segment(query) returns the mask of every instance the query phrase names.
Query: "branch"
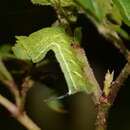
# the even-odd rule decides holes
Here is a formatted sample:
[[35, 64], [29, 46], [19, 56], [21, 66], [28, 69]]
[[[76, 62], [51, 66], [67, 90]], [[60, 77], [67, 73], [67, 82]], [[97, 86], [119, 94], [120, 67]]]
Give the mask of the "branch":
[[[98, 112], [96, 122], [96, 130], [105, 130], [107, 129], [107, 125], [106, 123], [108, 116], [108, 112], [113, 103], [114, 102], [120, 88], [123, 84], [125, 80], [126, 80], [130, 73], [130, 63], [126, 63], [126, 64], [117, 78], [112, 84], [109, 85], [111, 86], [104, 85], [104, 89], [105, 90], [105, 89], [108, 90], [106, 94], [104, 93], [106, 92], [104, 91], [103, 92], [101, 98], [100, 96], [99, 104], [97, 106]], [[109, 80], [111, 80], [110, 78]]]
[[21, 102], [20, 109], [23, 110], [24, 110], [24, 106], [26, 102], [26, 99], [27, 93], [32, 86], [33, 85], [33, 81], [29, 78], [31, 77], [27, 77], [27, 79], [26, 77], [22, 85], [21, 96]]
[[29, 130], [41, 130], [31, 119], [27, 116], [25, 112], [21, 112], [18, 107], [7, 99], [1, 95], [0, 96], [0, 104], [4, 106], [13, 116], [16, 120], [17, 120], [24, 126]]
[[29, 118], [24, 109], [25, 100], [27, 92], [31, 86], [33, 84], [29, 84], [33, 82], [30, 82], [29, 78], [26, 78], [22, 86], [22, 91], [20, 92], [18, 87], [16, 83], [14, 81], [12, 76], [6, 68], [0, 57], [0, 81], [2, 81], [9, 89], [13, 95], [15, 99], [16, 105], [14, 104], [10, 101], [4, 97], [0, 94], [0, 104], [4, 106], [13, 116], [16, 120], [17, 120], [24, 126], [29, 130], [42, 130]]
[[126, 63], [126, 64], [117, 78], [112, 84], [111, 87], [111, 91], [108, 98], [110, 99], [108, 99], [111, 104], [113, 103], [121, 86], [122, 86], [124, 82], [128, 77], [130, 73], [130, 63]]
[[5, 66], [2, 60], [1, 54], [0, 56], [0, 73], [1, 77], [0, 75], [0, 80], [7, 79], [5, 80], [13, 81], [13, 77], [12, 76]]
[[121, 38], [115, 33], [114, 32], [112, 36], [112, 34], [109, 36], [108, 34], [109, 39], [112, 40], [113, 45], [123, 54], [127, 61], [128, 59], [129, 61], [129, 51], [124, 44]]
[[12, 81], [6, 80], [2, 80], [2, 81], [9, 89], [14, 96], [16, 103], [17, 106], [20, 106], [21, 104], [21, 100], [20, 97], [21, 99], [20, 94], [18, 88], [18, 86]]
[[83, 70], [86, 78], [87, 79], [91, 82], [89, 83], [92, 83], [95, 87], [96, 85], [96, 88], [93, 93], [93, 96], [92, 97], [95, 104], [98, 104], [99, 102], [100, 96], [102, 95], [102, 91], [99, 84], [98, 83], [93, 72], [92, 68], [91, 68], [87, 59], [87, 57], [83, 48], [79, 47], [79, 45], [75, 43], [73, 46], [74, 50], [75, 49], [77, 56], [78, 59], [82, 62], [83, 62], [84, 66]]
[[99, 26], [98, 24], [97, 28], [99, 32], [100, 33], [106, 38], [110, 40], [115, 47], [121, 52], [119, 53], [122, 53], [126, 59], [126, 60], [130, 61], [130, 52], [129, 51], [124, 44], [122, 39], [120, 38], [116, 32], [108, 29], [102, 26]]

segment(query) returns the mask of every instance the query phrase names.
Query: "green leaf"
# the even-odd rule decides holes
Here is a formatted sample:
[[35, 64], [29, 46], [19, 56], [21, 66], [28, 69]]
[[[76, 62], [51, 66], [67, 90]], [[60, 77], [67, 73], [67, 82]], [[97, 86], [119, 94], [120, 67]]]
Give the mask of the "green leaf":
[[98, 21], [99, 25], [100, 23], [102, 24], [107, 21], [117, 23], [115, 24], [120, 24], [122, 23], [122, 19], [119, 9], [114, 5], [112, 0], [110, 0], [106, 2], [106, 0], [75, 0], [75, 2], [79, 5], [85, 10], [86, 10], [85, 13], [88, 14], [90, 13], [90, 15], [95, 17], [98, 19], [95, 19], [97, 23]]
[[55, 53], [56, 59], [57, 59], [64, 74], [66, 81], [68, 85], [69, 94], [73, 94], [81, 91], [85, 91], [88, 93], [94, 92], [95, 86], [91, 84], [88, 80], [85, 79], [84, 73], [82, 69], [84, 67], [83, 63], [82, 63], [77, 59], [76, 54], [76, 53], [73, 47], [71, 46], [73, 41], [73, 37], [69, 36], [68, 33], [65, 32], [65, 27], [61, 26], [56, 26], [54, 27], [45, 28], [33, 33], [27, 37], [19, 36], [16, 44], [13, 48], [14, 53], [18, 58], [23, 59], [29, 60], [30, 59], [35, 63], [39, 62], [40, 61], [46, 56], [47, 52], [51, 50]]
[[96, 0], [76, 0], [74, 1], [78, 2], [81, 6], [82, 7], [86, 10], [93, 14], [100, 22], [103, 20], [103, 10], [102, 9]]
[[119, 26], [112, 24], [108, 24], [105, 26], [109, 29], [118, 33], [123, 37], [127, 39], [130, 39], [129, 34]]
[[62, 6], [63, 7], [67, 7], [75, 5], [73, 1], [74, 0], [54, 0], [56, 1], [52, 0], [31, 0], [33, 4], [47, 5], [49, 5], [53, 6], [53, 4], [58, 4]]
[[119, 9], [112, 3], [109, 4], [111, 5], [107, 13], [109, 15], [110, 14], [112, 19], [116, 24], [121, 25], [122, 23], [122, 19]]
[[73, 0], [60, 0], [60, 3], [62, 7], [66, 7], [75, 6], [75, 2], [74, 4]]
[[130, 25], [130, 1], [128, 0], [113, 0], [113, 1], [120, 11], [121, 15], [122, 15], [122, 19], [126, 25], [127, 24], [129, 27]]
[[2, 58], [15, 58], [13, 54], [12, 55], [10, 51], [12, 47], [12, 46], [8, 44], [3, 44], [5, 45], [0, 46], [0, 51]]
[[104, 13], [103, 14], [105, 19], [107, 19], [110, 23], [111, 21], [111, 20], [118, 24], [121, 24], [122, 18], [120, 14], [120, 12], [116, 6], [114, 5], [112, 0], [110, 0], [106, 2], [106, 0], [100, 0], [98, 3], [102, 9]]
[[50, 0], [31, 0], [33, 4], [48, 5], [52, 5], [51, 4]]

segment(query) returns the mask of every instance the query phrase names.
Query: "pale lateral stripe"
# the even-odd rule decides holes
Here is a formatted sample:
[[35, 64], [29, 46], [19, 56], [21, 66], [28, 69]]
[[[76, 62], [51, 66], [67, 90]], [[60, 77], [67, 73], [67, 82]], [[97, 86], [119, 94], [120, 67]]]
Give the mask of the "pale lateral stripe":
[[[52, 42], [52, 43], [48, 45], [40, 52], [39, 51], [39, 55], [34, 59], [36, 59], [43, 53], [44, 53], [45, 50], [49, 48], [50, 48], [50, 46], [54, 45], [55, 47], [56, 45], [59, 51], [59, 55], [60, 54], [62, 58], [67, 70], [71, 80], [74, 87], [76, 90], [77, 86], [76, 88], [77, 85], [76, 85], [71, 73], [71, 70], [70, 70], [68, 65], [61, 50], [62, 50], [61, 47], [61, 46], [54, 42]], [[72, 93], [70, 92], [69, 92], [70, 94]], [[41, 40], [41, 42], [42, 42], [42, 41]], [[60, 61], [59, 60], [59, 62], [60, 62]]]
[[69, 60], [67, 61], [73, 63], [73, 65], [78, 66], [78, 64], [73, 60]]
[[83, 78], [81, 74], [75, 71], [73, 73], [75, 74], [81, 78]]
[[72, 54], [72, 52], [65, 48], [63, 48], [63, 50], [70, 54], [71, 56]]
[[56, 43], [52, 43], [53, 44], [55, 45], [56, 44], [57, 48], [58, 47], [60, 55], [61, 53], [61, 57], [62, 57], [67, 70], [71, 80], [72, 80], [72, 83], [75, 89], [77, 88], [74, 80], [73, 79], [71, 72], [71, 70], [70, 70], [68, 65], [61, 50], [60, 46]]

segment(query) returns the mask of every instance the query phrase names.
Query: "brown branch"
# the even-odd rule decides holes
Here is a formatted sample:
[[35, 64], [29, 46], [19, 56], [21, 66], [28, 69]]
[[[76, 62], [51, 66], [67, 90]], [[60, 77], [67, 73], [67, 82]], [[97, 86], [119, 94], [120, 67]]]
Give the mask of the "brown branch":
[[121, 38], [115, 33], [114, 32], [112, 36], [112, 32], [111, 35], [108, 34], [109, 39], [112, 40], [113, 45], [123, 54], [127, 61], [128, 59], [129, 61], [129, 51], [124, 44]]
[[21, 101], [20, 97], [21, 99], [18, 87], [13, 81], [6, 80], [2, 80], [2, 81], [9, 89], [14, 96], [16, 103], [17, 106], [20, 106], [21, 102]]
[[4, 106], [12, 115], [16, 120], [17, 120], [24, 126], [29, 130], [42, 130], [29, 118], [24, 109], [25, 99], [26, 101], [26, 96], [27, 92], [32, 84], [32, 83], [29, 78], [26, 78], [22, 86], [22, 90], [20, 94], [20, 92], [17, 85], [12, 81], [11, 83], [11, 81], [3, 80], [2, 81], [10, 90], [14, 96], [14, 97], [16, 101], [16, 105], [11, 102], [7, 99], [1, 95], [0, 96], [0, 104]]
[[0, 96], [0, 104], [4, 106], [12, 115], [15, 119], [19, 121], [19, 122], [29, 130], [41, 130], [27, 115], [25, 112], [21, 112], [18, 107], [7, 99], [1, 95]]
[[96, 130], [106, 130], [107, 128], [107, 123], [108, 113], [110, 106], [107, 104], [100, 104], [100, 106], [99, 104], [97, 108], [98, 114], [97, 112], [97, 117], [95, 125], [96, 126]]
[[75, 43], [72, 45], [76, 52], [77, 57], [82, 63], [83, 61], [84, 67], [83, 69], [84, 73], [85, 76], [87, 80], [88, 78], [88, 81], [94, 85], [95, 87], [96, 85], [96, 88], [93, 93], [92, 95], [94, 95], [92, 97], [95, 104], [98, 104], [99, 102], [100, 96], [102, 95], [102, 91], [99, 84], [98, 83], [93, 72], [92, 68], [91, 68], [87, 59], [87, 57], [83, 48], [82, 48], [77, 44]]
[[130, 73], [130, 63], [126, 63], [126, 64], [117, 78], [112, 84], [111, 87], [111, 91], [108, 97], [109, 102], [108, 100], [108, 102], [112, 104], [113, 104], [114, 101], [117, 95], [120, 88], [123, 84], [124, 82], [128, 77]]
[[[118, 36], [116, 32], [113, 32], [109, 30], [105, 30], [106, 32], [102, 32], [102, 34], [104, 33], [105, 37], [106, 37], [111, 40], [113, 44], [124, 56], [128, 62], [124, 67], [119, 75], [115, 81], [114, 81], [112, 85], [110, 83], [110, 90], [108, 96], [104, 95], [104, 93], [101, 89], [97, 82], [92, 70], [85, 55], [85, 54], [84, 50], [75, 44], [74, 45], [75, 51], [76, 49], [77, 57], [81, 60], [82, 60], [85, 65], [84, 70], [85, 75], [88, 80], [92, 83], [97, 86], [96, 90], [94, 92], [92, 97], [94, 102], [97, 106], [97, 111], [98, 111], [97, 115], [96, 124], [96, 130], [106, 130], [107, 128], [107, 124], [108, 112], [113, 103], [114, 102], [120, 88], [124, 82], [127, 78], [130, 73], [130, 53], [128, 49], [125, 46], [122, 40]], [[108, 85], [107, 87], [109, 87]]]
[[125, 80], [126, 80], [130, 73], [130, 63], [126, 63], [126, 64], [117, 78], [112, 84], [109, 84], [111, 85], [106, 87], [109, 87], [110, 91], [109, 89], [109, 94], [107, 95], [106, 96], [103, 92], [102, 94], [101, 98], [100, 96], [99, 104], [97, 104], [97, 110], [98, 110], [96, 122], [96, 130], [106, 130], [107, 128], [107, 124], [108, 112], [112, 105], [115, 100], [116, 97], [120, 88], [123, 84]]
[[119, 53], [122, 53], [126, 59], [126, 60], [130, 61], [130, 53], [128, 49], [126, 47], [123, 41], [115, 31], [109, 30], [110, 29], [103, 27], [105, 26], [101, 26], [97, 24], [97, 28], [99, 32], [100, 33], [106, 38], [110, 40], [115, 47], [121, 52]]
[[1, 54], [0, 56], [0, 75], [2, 75], [2, 77], [0, 77], [0, 80], [7, 79], [5, 80], [13, 81], [13, 78], [9, 71], [7, 69], [2, 60]]
[[29, 79], [31, 78], [29, 77], [25, 78], [25, 79], [22, 85], [21, 96], [21, 102], [20, 109], [23, 110], [24, 110], [24, 106], [26, 102], [26, 99], [27, 93], [32, 86], [33, 85], [33, 81]]

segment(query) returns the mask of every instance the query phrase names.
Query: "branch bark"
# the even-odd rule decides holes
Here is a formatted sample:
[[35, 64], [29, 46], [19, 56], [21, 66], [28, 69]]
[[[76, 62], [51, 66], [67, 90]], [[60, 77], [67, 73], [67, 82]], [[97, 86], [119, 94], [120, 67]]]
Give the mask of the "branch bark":
[[1, 95], [0, 96], [0, 104], [4, 106], [12, 115], [12, 116], [24, 126], [29, 130], [41, 130], [27, 115], [25, 112], [21, 112], [19, 108], [14, 104], [7, 99]]
[[79, 45], [75, 43], [73, 46], [74, 50], [75, 49], [77, 57], [84, 65], [83, 72], [84, 70], [84, 74], [87, 80], [95, 86], [96, 86], [96, 87], [92, 95], [93, 100], [95, 104], [99, 104], [99, 100], [101, 95], [102, 95], [102, 91], [99, 84], [98, 83], [91, 67], [89, 63], [86, 55], [84, 49], [79, 46]]
[[114, 102], [120, 88], [123, 84], [126, 79], [127, 79], [130, 74], [130, 63], [126, 63], [126, 64], [117, 78], [112, 84], [111, 87], [111, 91], [108, 98], [108, 102], [111, 104], [113, 104], [113, 102]]

